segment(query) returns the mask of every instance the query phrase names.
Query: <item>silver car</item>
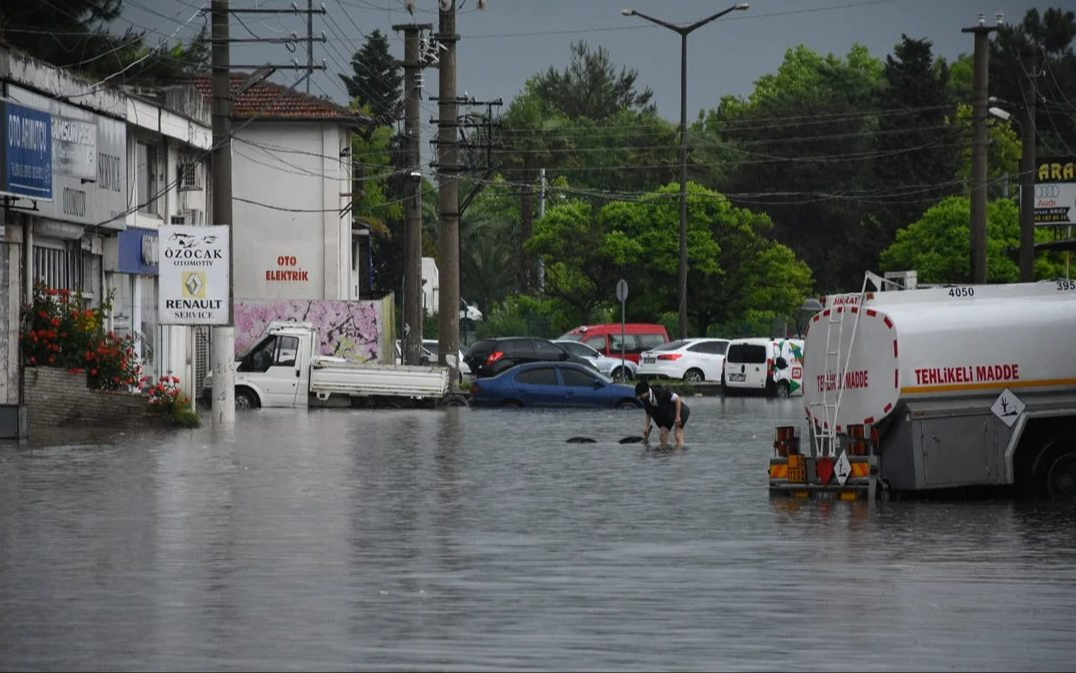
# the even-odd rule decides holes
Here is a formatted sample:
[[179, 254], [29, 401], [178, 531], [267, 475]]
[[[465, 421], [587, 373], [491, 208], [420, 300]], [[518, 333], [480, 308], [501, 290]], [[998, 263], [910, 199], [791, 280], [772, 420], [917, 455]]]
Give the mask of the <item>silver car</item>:
[[584, 358], [590, 361], [595, 365], [599, 372], [608, 376], [616, 381], [634, 380], [638, 364], [630, 360], [610, 357], [601, 353], [592, 347], [581, 342], [565, 339], [552, 341], [566, 350], [572, 355]]

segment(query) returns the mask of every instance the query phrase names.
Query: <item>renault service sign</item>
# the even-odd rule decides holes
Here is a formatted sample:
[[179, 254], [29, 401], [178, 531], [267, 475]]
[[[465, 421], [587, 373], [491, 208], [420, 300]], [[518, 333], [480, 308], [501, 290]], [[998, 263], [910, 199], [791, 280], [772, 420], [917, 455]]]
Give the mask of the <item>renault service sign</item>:
[[230, 226], [162, 225], [158, 236], [159, 290], [159, 316], [161, 324], [182, 325], [227, 325], [229, 316], [230, 272], [229, 268]]

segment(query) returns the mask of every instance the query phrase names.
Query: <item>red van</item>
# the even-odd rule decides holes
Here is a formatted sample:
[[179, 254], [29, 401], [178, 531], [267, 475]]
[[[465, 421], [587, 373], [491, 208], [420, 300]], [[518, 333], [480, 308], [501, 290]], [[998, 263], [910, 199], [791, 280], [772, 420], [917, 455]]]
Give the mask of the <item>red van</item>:
[[[581, 326], [571, 330], [558, 338], [581, 342], [594, 348], [606, 356], [619, 358], [621, 354], [621, 344], [622, 328], [621, 323]], [[638, 363], [642, 352], [652, 349], [670, 341], [667, 331], [663, 325], [643, 323], [625, 323], [623, 326], [625, 359]]]

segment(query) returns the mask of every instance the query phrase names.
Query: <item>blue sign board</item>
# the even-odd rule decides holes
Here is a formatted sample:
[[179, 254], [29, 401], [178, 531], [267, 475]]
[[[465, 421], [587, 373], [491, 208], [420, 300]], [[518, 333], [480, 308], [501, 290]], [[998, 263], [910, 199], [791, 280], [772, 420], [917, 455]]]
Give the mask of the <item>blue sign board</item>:
[[45, 200], [53, 200], [52, 179], [52, 122], [50, 113], [7, 101], [0, 101], [0, 119], [2, 126], [0, 133], [0, 193], [14, 196]]
[[149, 276], [155, 276], [159, 274], [158, 256], [158, 232], [153, 230], [129, 227], [125, 230], [118, 233], [118, 258], [117, 271], [121, 273]]

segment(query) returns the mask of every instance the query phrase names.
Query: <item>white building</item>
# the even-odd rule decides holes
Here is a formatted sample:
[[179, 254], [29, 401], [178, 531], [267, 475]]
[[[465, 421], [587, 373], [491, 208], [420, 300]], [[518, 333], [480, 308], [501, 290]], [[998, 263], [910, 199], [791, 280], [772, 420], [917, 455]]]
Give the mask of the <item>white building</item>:
[[[111, 329], [138, 337], [145, 373], [154, 377], [172, 371], [193, 393], [192, 344], [190, 327], [160, 327], [156, 321], [156, 232], [161, 223], [205, 212], [207, 202], [205, 150], [211, 143], [207, 115], [181, 114], [170, 108], [164, 93], [153, 100], [96, 83], [8, 49], [0, 48], [0, 115], [3, 128], [41, 128], [38, 146], [12, 151], [6, 144], [0, 163], [0, 194], [4, 225], [0, 233], [0, 405], [21, 405], [19, 336], [20, 306], [30, 302], [34, 283], [81, 292], [88, 305], [97, 306], [114, 291]], [[187, 96], [201, 104], [200, 95]]]
[[[351, 202], [358, 190], [353, 182], [351, 143], [353, 134], [371, 121], [350, 109], [264, 80], [236, 94], [245, 77], [234, 74], [230, 85], [233, 92], [233, 259], [234, 297], [238, 300], [299, 299], [351, 300], [360, 298], [360, 260], [368, 232], [353, 225]], [[207, 101], [212, 91], [209, 77], [195, 81]]]

